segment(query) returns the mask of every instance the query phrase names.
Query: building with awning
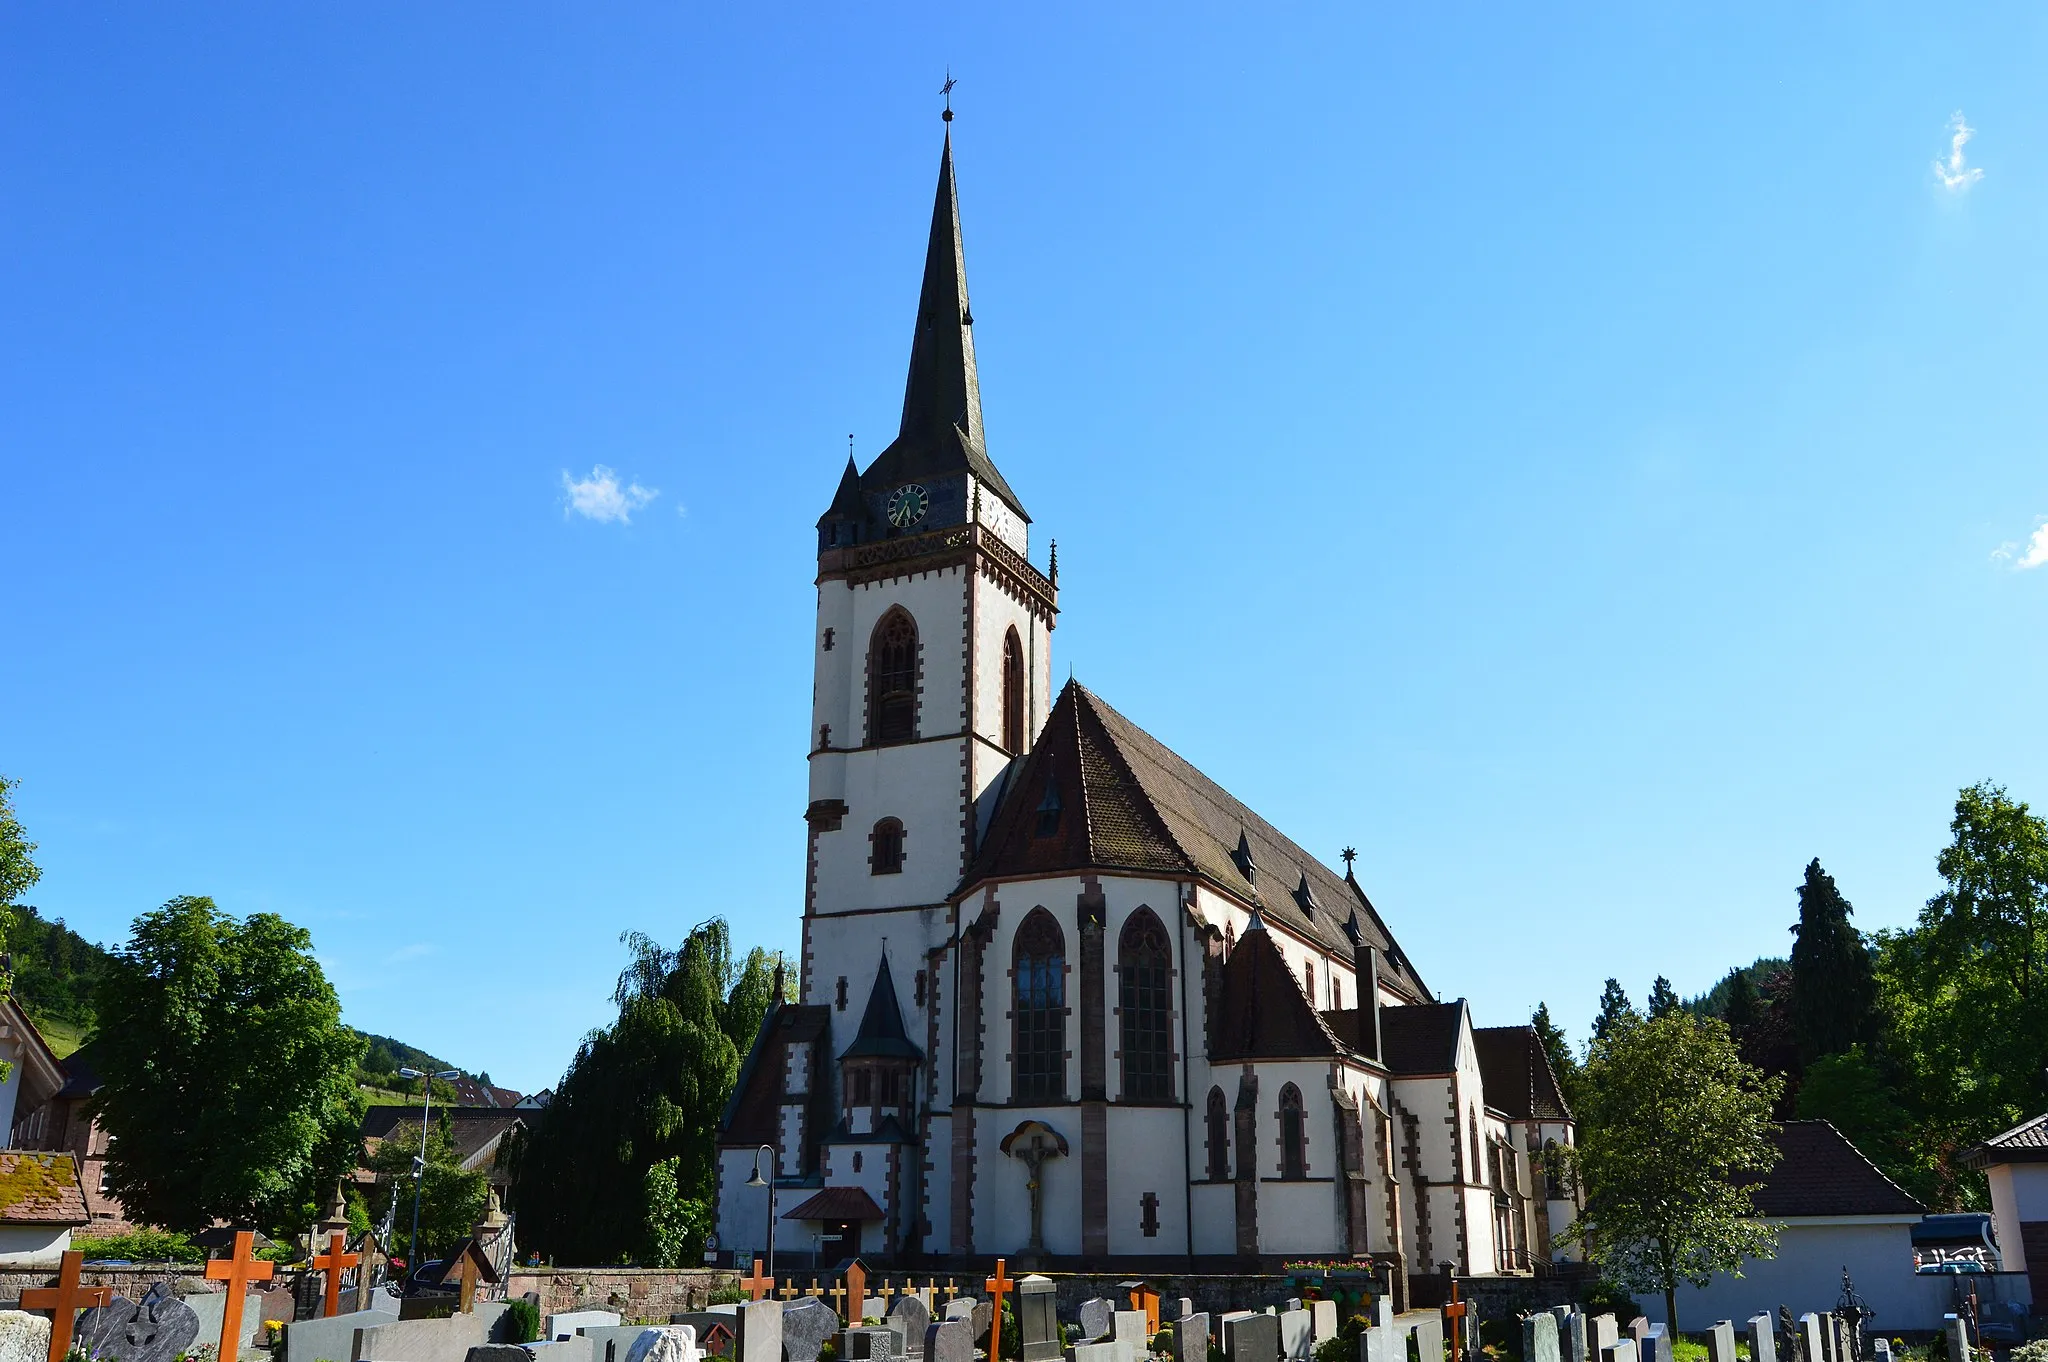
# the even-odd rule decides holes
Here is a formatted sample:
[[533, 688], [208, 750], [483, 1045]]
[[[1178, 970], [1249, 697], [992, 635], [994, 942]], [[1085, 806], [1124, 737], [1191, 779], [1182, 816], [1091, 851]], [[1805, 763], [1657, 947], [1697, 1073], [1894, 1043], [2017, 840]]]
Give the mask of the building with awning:
[[821, 1263], [834, 1263], [859, 1255], [863, 1229], [870, 1224], [878, 1225], [886, 1219], [883, 1211], [865, 1188], [851, 1186], [825, 1187], [782, 1215], [782, 1219], [816, 1226]]

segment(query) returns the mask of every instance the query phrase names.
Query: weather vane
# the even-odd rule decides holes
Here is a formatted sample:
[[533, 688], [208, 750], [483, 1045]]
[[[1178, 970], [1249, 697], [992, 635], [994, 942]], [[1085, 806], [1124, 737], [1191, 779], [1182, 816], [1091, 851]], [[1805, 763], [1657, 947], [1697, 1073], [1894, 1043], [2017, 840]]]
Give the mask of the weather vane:
[[1349, 846], [1345, 846], [1340, 854], [1342, 859], [1346, 865], [1348, 871], [1354, 862], [1357, 855], [1356, 848]]
[[942, 116], [942, 120], [948, 123], [953, 120], [954, 114], [950, 107], [950, 93], [957, 83], [956, 79], [950, 76], [950, 70], [948, 66], [945, 79], [941, 92], [945, 99], [945, 106]]

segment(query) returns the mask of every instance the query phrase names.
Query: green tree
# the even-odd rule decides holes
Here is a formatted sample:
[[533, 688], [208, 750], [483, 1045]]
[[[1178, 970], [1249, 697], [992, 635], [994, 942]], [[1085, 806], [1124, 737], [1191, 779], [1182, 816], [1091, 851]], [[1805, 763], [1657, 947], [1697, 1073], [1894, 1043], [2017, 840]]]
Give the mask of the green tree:
[[1817, 1058], [1807, 1066], [1795, 1107], [1799, 1119], [1827, 1119], [1882, 1171], [1904, 1186], [1915, 1179], [1907, 1149], [1908, 1114], [1896, 1099], [1882, 1072], [1859, 1045], [1850, 1050]]
[[1722, 1007], [1721, 1017], [1739, 1046], [1747, 1033], [1757, 1024], [1760, 1008], [1760, 1001], [1756, 987], [1749, 971], [1739, 969], [1731, 972]]
[[330, 1196], [338, 1178], [358, 1163], [363, 1103], [351, 1079], [363, 1042], [340, 1023], [340, 1003], [314, 957], [309, 933], [272, 914], [256, 914], [238, 922], [205, 897], [181, 897], [135, 919], [127, 945], [110, 963], [97, 995], [96, 1061], [104, 1084], [96, 1099], [100, 1121], [112, 1139], [106, 1182], [134, 1219], [178, 1230], [202, 1229], [216, 1221], [297, 1232]]
[[1578, 1075], [1578, 1065], [1563, 1030], [1555, 1025], [1546, 1003], [1540, 1003], [1532, 1017], [1531, 1025], [1538, 1035], [1568, 1105], [1574, 1102], [1574, 1088]]
[[1616, 979], [1611, 977], [1606, 980], [1599, 1006], [1599, 1011], [1593, 1024], [1593, 1039], [1597, 1042], [1605, 1039], [1622, 1019], [1638, 1016], [1632, 1004]]
[[1655, 1019], [1621, 1016], [1592, 1045], [1580, 1081], [1580, 1140], [1569, 1156], [1589, 1194], [1585, 1208], [1565, 1236], [1582, 1239], [1609, 1277], [1630, 1290], [1663, 1292], [1671, 1334], [1678, 1336], [1675, 1293], [1681, 1281], [1703, 1286], [1717, 1272], [1739, 1273], [1743, 1260], [1768, 1255], [1775, 1245], [1775, 1231], [1757, 1217], [1746, 1179], [1768, 1171], [1778, 1158], [1770, 1116], [1779, 1083], [1741, 1062], [1724, 1024], [1680, 1010]]
[[673, 952], [637, 932], [623, 936], [630, 958], [615, 987], [616, 1022], [587, 1036], [550, 1101], [514, 1152], [513, 1194], [524, 1242], [557, 1259], [596, 1263], [621, 1261], [648, 1252], [647, 1179], [651, 1167], [674, 1159], [673, 1178], [678, 1199], [709, 1202], [713, 1192], [717, 1129], [744, 1054], [751, 1049], [779, 974], [762, 951], [735, 962], [726, 923], [715, 919], [696, 927]]
[[680, 1159], [673, 1157], [650, 1166], [645, 1179], [645, 1245], [638, 1261], [644, 1266], [666, 1268], [698, 1267], [702, 1264], [704, 1250], [712, 1231], [711, 1204], [700, 1198], [684, 1196], [678, 1182]]
[[1876, 1041], [1876, 996], [1869, 951], [1860, 933], [1851, 923], [1852, 907], [1816, 858], [1809, 863], [1798, 891], [1799, 921], [1790, 929], [1795, 938], [1791, 959], [1794, 992], [1801, 1004], [1795, 1016], [1795, 1030], [1804, 1062]]
[[42, 871], [32, 858], [39, 844], [29, 841], [12, 804], [12, 792], [20, 782], [0, 774], [0, 905], [14, 905], [19, 897], [40, 880]]
[[[438, 1112], [427, 1127], [426, 1154], [419, 1189], [419, 1243], [421, 1260], [448, 1254], [469, 1236], [488, 1207], [489, 1181], [486, 1172], [465, 1170], [458, 1160], [447, 1115]], [[400, 1185], [400, 1213], [396, 1228], [399, 1251], [409, 1242], [414, 1163], [421, 1149], [421, 1123], [402, 1121], [395, 1124], [370, 1157], [366, 1166]]]
[[1648, 1016], [1654, 1019], [1666, 1016], [1680, 1009], [1682, 1004], [1668, 978], [1659, 974], [1654, 981], [1647, 1002]]

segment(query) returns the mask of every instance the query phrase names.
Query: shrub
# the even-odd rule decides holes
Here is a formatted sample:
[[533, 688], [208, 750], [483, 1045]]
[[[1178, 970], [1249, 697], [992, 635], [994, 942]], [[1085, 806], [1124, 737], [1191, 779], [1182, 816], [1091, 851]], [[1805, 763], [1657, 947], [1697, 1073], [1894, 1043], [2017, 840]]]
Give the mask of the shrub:
[[2015, 1346], [2009, 1353], [2010, 1362], [2048, 1362], [2048, 1338]]
[[203, 1262], [206, 1256], [203, 1249], [193, 1244], [187, 1235], [154, 1229], [138, 1229], [126, 1233], [100, 1236], [74, 1235], [71, 1247], [83, 1252], [87, 1260], [104, 1259], [126, 1259], [139, 1262]]
[[706, 1306], [743, 1303], [748, 1299], [746, 1292], [735, 1283], [714, 1289], [707, 1297]]
[[[1171, 1354], [1174, 1348], [1174, 1325], [1168, 1324], [1162, 1326], [1151, 1339], [1148, 1349], [1154, 1353]], [[2047, 1358], [2042, 1362], [2048, 1362]]]
[[542, 1322], [538, 1304], [522, 1297], [508, 1301], [504, 1327], [508, 1335], [506, 1342], [517, 1344], [524, 1344], [539, 1341]]
[[1321, 1342], [1314, 1349], [1314, 1362], [1354, 1362], [1359, 1354], [1356, 1338], [1347, 1339], [1340, 1333]]

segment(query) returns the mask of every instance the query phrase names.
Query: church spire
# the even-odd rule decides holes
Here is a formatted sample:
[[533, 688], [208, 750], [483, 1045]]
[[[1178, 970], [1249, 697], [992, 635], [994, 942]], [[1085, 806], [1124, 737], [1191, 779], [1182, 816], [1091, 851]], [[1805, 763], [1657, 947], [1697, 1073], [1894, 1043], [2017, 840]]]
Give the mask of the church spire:
[[900, 437], [927, 437], [955, 426], [971, 445], [985, 447], [980, 399], [951, 146], [948, 125], [943, 148], [905, 392]]

